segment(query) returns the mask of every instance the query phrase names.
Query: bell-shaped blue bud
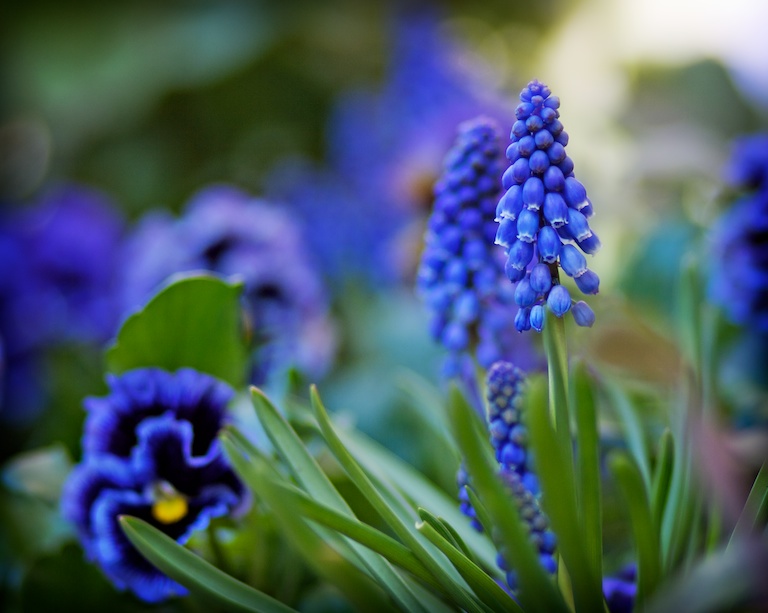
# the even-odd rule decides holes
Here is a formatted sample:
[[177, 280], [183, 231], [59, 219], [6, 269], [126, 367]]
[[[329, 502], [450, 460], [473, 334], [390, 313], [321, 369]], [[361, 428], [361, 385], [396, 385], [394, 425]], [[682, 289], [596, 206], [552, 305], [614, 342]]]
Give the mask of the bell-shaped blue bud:
[[568, 225], [567, 226], [569, 235], [579, 243], [586, 240], [592, 236], [592, 232], [587, 220], [583, 215], [574, 209], [568, 207], [567, 212]]
[[551, 163], [554, 164], [560, 164], [566, 159], [567, 155], [565, 149], [561, 143], [555, 142], [548, 148], [547, 153]]
[[532, 153], [536, 150], [536, 145], [534, 137], [529, 135], [526, 135], [521, 138], [518, 143], [518, 150], [521, 156], [526, 158], [530, 157]]
[[468, 347], [469, 341], [469, 334], [465, 325], [457, 321], [451, 321], [444, 328], [442, 336], [442, 342], [445, 347], [453, 351], [463, 351]]
[[575, 283], [582, 293], [587, 294], [597, 294], [599, 290], [599, 275], [588, 269], [581, 275], [574, 278]]
[[552, 288], [547, 298], [547, 306], [552, 311], [555, 316], [560, 317], [567, 313], [571, 306], [571, 298], [567, 288], [560, 284], [558, 284]]
[[595, 321], [595, 315], [591, 308], [583, 301], [577, 301], [572, 305], [571, 310], [575, 322], [578, 326], [585, 327], [592, 327]]
[[[532, 243], [516, 240], [511, 246], [509, 250], [507, 264], [505, 268], [508, 276], [512, 282], [516, 282], [524, 276], [527, 267], [533, 257], [534, 252], [534, 248]], [[516, 273], [517, 278], [513, 280], [511, 274], [510, 268], [520, 273], [518, 277]]]
[[[516, 183], [521, 184], [530, 176], [530, 170], [529, 163], [527, 158], [522, 157], [515, 162], [515, 163], [511, 165], [507, 172], [511, 172], [512, 178]], [[508, 189], [506, 185], [503, 186]]]
[[533, 305], [537, 298], [537, 293], [532, 288], [528, 277], [525, 277], [516, 284], [514, 296], [515, 303], [519, 306], [524, 307], [529, 307]]
[[580, 277], [587, 269], [586, 258], [577, 248], [570, 244], [562, 245], [560, 256], [560, 265], [569, 277]]
[[561, 170], [556, 166], [549, 166], [544, 174], [544, 184], [547, 191], [552, 191], [559, 192], [564, 188], [565, 182], [565, 178]]
[[456, 320], [464, 324], [468, 324], [477, 320], [480, 312], [480, 302], [474, 291], [465, 291], [460, 294], [455, 303], [454, 310], [454, 316]]
[[586, 253], [592, 255], [596, 253], [601, 247], [601, 243], [597, 235], [593, 233], [584, 240], [578, 242], [579, 247]]
[[560, 253], [562, 242], [556, 231], [550, 226], [544, 226], [539, 230], [537, 238], [537, 247], [540, 259], [545, 262], [550, 264], [556, 262]]
[[544, 202], [544, 193], [545, 195], [544, 185], [541, 179], [535, 176], [530, 176], [525, 182], [523, 186], [522, 194], [523, 204], [537, 211]]
[[540, 262], [533, 267], [530, 274], [530, 287], [538, 294], [546, 294], [552, 286], [552, 278], [550, 269], [548, 265]]
[[517, 221], [517, 240], [532, 244], [539, 230], [539, 217], [537, 213], [527, 208], [526, 208], [521, 211]]
[[535, 134], [534, 138], [536, 145], [539, 149], [545, 150], [549, 148], [554, 142], [554, 138], [550, 131], [545, 129], [542, 129]]
[[532, 172], [538, 175], [542, 175], [550, 166], [550, 161], [545, 151], [537, 150], [530, 156], [529, 165]]
[[515, 327], [519, 332], [523, 332], [529, 330], [531, 326], [530, 323], [530, 307], [521, 307], [515, 317], [515, 322], [514, 320]]
[[571, 207], [579, 211], [582, 209], [587, 198], [586, 191], [584, 187], [578, 180], [573, 177], [568, 177], [565, 181], [564, 197], [567, 204]]
[[545, 318], [545, 311], [543, 305], [537, 304], [531, 308], [530, 319], [531, 327], [538, 332], [541, 332], [544, 326]]
[[496, 211], [496, 219], [499, 220], [503, 218], [516, 219], [523, 206], [522, 195], [522, 186], [515, 184], [506, 191], [499, 201]]
[[553, 228], [560, 228], [569, 222], [569, 210], [564, 200], [560, 194], [556, 192], [548, 192], [544, 200], [543, 213], [545, 218]]
[[495, 239], [495, 244], [505, 247], [510, 247], [517, 237], [517, 222], [513, 219], [505, 218], [500, 221]]

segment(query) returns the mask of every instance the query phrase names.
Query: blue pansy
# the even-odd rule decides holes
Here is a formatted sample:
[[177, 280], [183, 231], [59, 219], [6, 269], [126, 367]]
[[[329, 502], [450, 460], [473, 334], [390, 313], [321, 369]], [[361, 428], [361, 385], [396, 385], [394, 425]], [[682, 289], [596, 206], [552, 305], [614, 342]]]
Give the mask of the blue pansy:
[[123, 220], [113, 202], [97, 189], [67, 183], [50, 189], [27, 207], [7, 210], [0, 217], [0, 260], [3, 264], [3, 272], [0, 276], [0, 338], [2, 342], [4, 377], [0, 401], [0, 415], [5, 423], [25, 424], [38, 415], [45, 403], [41, 396], [40, 365], [47, 350], [63, 343], [76, 343], [80, 345], [99, 345], [113, 334], [120, 315], [116, 288], [120, 246], [124, 228]]
[[443, 173], [434, 188], [434, 206], [425, 237], [425, 245], [417, 278], [417, 287], [430, 311], [430, 329], [432, 336], [448, 350], [449, 376], [460, 369], [449, 365], [460, 363], [462, 356], [474, 356], [485, 369], [496, 361], [523, 347], [511, 342], [514, 337], [505, 331], [512, 327], [505, 310], [517, 297], [504, 279], [502, 255], [492, 242], [496, 233], [495, 210], [499, 190], [498, 185], [503, 160], [496, 124], [483, 117], [463, 123], [460, 127], [455, 145], [446, 156]]
[[574, 177], [573, 164], [565, 150], [569, 138], [559, 119], [559, 99], [552, 95], [548, 87], [534, 80], [522, 90], [510, 136], [511, 143], [505, 152], [510, 165], [502, 176], [504, 193], [498, 202], [496, 216], [499, 226], [496, 243], [504, 247], [507, 256], [506, 273], [511, 282], [517, 284], [516, 296], [519, 309], [514, 323], [520, 332], [533, 328], [540, 332], [544, 325], [544, 305], [558, 317], [563, 317], [575, 303], [579, 305], [573, 318], [579, 326], [591, 326], [595, 316], [586, 302], [573, 303], [568, 289], [561, 284], [560, 270], [573, 279], [580, 291], [586, 294], [597, 294], [600, 280], [587, 266], [583, 253], [593, 254], [600, 248], [600, 241], [589, 225], [588, 218], [594, 213], [584, 186]]
[[216, 439], [217, 432], [226, 421], [226, 406], [235, 393], [227, 385], [205, 374], [189, 369], [181, 369], [174, 373], [146, 367], [108, 378], [110, 393], [104, 397], [87, 399], [85, 405], [88, 412], [83, 440], [83, 459], [67, 480], [62, 497], [62, 514], [75, 526], [87, 558], [98, 565], [119, 590], [129, 589], [144, 601], [157, 602], [172, 596], [186, 594], [186, 589], [163, 574], [141, 556], [124, 535], [118, 521], [121, 515], [139, 516], [180, 543], [186, 542], [193, 532], [205, 528], [213, 518], [241, 514], [249, 504], [247, 492], [230, 467]]
[[273, 370], [295, 365], [314, 378], [320, 376], [330, 367], [334, 348], [334, 336], [327, 312], [327, 298], [321, 281], [303, 245], [300, 230], [294, 220], [279, 208], [229, 185], [214, 185], [203, 189], [193, 195], [179, 219], [162, 212], [150, 212], [141, 221], [128, 242], [124, 256], [123, 303], [126, 314], [142, 305], [172, 273], [205, 270], [244, 282], [246, 311], [255, 346], [251, 382], [261, 384]]

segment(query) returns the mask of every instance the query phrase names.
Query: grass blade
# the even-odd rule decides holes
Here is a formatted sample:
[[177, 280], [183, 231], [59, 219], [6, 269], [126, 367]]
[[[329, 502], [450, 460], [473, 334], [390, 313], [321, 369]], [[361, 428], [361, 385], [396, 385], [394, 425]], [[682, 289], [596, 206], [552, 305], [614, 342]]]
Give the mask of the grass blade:
[[572, 399], [571, 406], [575, 412], [576, 426], [578, 500], [580, 509], [580, 520], [584, 536], [585, 556], [592, 568], [593, 576], [602, 576], [602, 496], [600, 470], [600, 448], [593, 382], [584, 362], [579, 362], [574, 365], [572, 377]]
[[420, 509], [419, 514], [423, 520], [415, 527], [445, 554], [476, 594], [482, 599], [484, 603], [494, 611], [510, 611], [516, 613], [522, 613], [522, 609], [495, 581], [468, 558], [446, 537], [446, 531], [441, 521], [424, 509]]
[[765, 523], [768, 518], [768, 461], [763, 463], [756, 477], [747, 500], [733, 531], [728, 545], [730, 548], [734, 541], [741, 539], [746, 539], [752, 534], [756, 532], [761, 523]]
[[123, 515], [119, 520], [122, 529], [128, 538], [144, 557], [164, 573], [196, 593], [200, 594], [230, 611], [260, 613], [288, 613], [295, 610], [264, 593], [254, 589], [221, 571], [182, 546], [159, 530], [140, 519]]
[[638, 571], [637, 604], [639, 606], [646, 602], [657, 587], [661, 579], [661, 559], [657, 529], [654, 525], [646, 488], [637, 465], [625, 454], [616, 453], [609, 458], [609, 466], [621, 490], [628, 508], [638, 557]]
[[477, 613], [483, 611], [482, 605], [458, 582], [459, 576], [451, 566], [449, 573], [445, 564], [433, 552], [426, 548], [414, 526], [407, 523], [390, 507], [382, 493], [378, 491], [369, 477], [346, 448], [337, 434], [319, 397], [317, 390], [313, 386], [311, 394], [312, 402], [321, 430], [330, 449], [339, 462], [344, 468], [352, 481], [403, 543], [412, 551], [432, 574], [452, 600], [463, 609]]
[[674, 438], [670, 430], [667, 427], [662, 434], [659, 444], [658, 458], [653, 478], [651, 501], [652, 507], [652, 514], [654, 523], [659, 529], [661, 539], [661, 528], [664, 514], [664, 510], [668, 500], [674, 465], [674, 457], [675, 451]]

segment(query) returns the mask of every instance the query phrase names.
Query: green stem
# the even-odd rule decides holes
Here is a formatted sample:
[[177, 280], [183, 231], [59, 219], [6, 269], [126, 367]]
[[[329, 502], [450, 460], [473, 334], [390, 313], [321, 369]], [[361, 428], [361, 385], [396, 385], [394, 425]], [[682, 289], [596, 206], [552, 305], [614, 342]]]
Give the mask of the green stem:
[[215, 521], [213, 520], [208, 523], [207, 530], [209, 544], [215, 564], [219, 569], [228, 574], [232, 575], [226, 556], [216, 533]]

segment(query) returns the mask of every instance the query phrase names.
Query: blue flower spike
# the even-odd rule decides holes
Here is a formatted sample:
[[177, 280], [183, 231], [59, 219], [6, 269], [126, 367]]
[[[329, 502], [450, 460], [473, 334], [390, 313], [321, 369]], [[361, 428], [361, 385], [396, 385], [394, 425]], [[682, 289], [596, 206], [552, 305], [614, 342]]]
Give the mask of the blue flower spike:
[[588, 224], [594, 210], [584, 187], [574, 176], [574, 164], [567, 154], [568, 135], [559, 119], [560, 100], [546, 86], [535, 79], [522, 90], [510, 136], [511, 143], [505, 152], [510, 165], [502, 176], [503, 194], [496, 208], [496, 221], [500, 224], [495, 243], [504, 247], [507, 258], [505, 270], [510, 281], [516, 284], [515, 298], [519, 310], [514, 322], [519, 332], [531, 329], [541, 332], [544, 326], [545, 307], [560, 319], [571, 310], [577, 325], [590, 327], [594, 322], [594, 313], [583, 301], [572, 303], [569, 291], [561, 284], [560, 270], [573, 279], [578, 289], [588, 295], [599, 293], [599, 277], [588, 268], [584, 254], [592, 255], [600, 249], [600, 240]]
[[[434, 206], [428, 225], [417, 281], [417, 289], [431, 312], [430, 332], [450, 353], [445, 363], [454, 365], [474, 354], [482, 367], [486, 368], [514, 350], [514, 334], [504, 335], [504, 329], [512, 327], [499, 313], [506, 313], [513, 300], [521, 304], [533, 304], [536, 294], [522, 283], [514, 293], [504, 278], [504, 262], [493, 242], [515, 245], [515, 258], [507, 268], [507, 276], [520, 279], [533, 255], [533, 242], [538, 222], [535, 214], [518, 206], [519, 193], [499, 201], [499, 187], [504, 161], [499, 130], [494, 121], [482, 116], [459, 125], [456, 142], [446, 156], [442, 175], [434, 186]], [[527, 243], [516, 240], [520, 232], [527, 232]], [[457, 368], [443, 369], [446, 376], [453, 377]], [[501, 225], [494, 222], [497, 215], [505, 216]]]
[[[488, 428], [499, 469], [499, 474], [513, 495], [521, 516], [525, 519], [530, 538], [539, 553], [540, 562], [547, 572], [554, 574], [557, 569], [554, 553], [557, 539], [549, 527], [549, 522], [539, 506], [540, 489], [527, 446], [527, 432], [523, 422], [523, 394], [526, 383], [525, 373], [510, 362], [500, 361], [493, 364], [488, 372], [487, 385]], [[479, 530], [483, 529], [470, 502], [467, 490], [471, 485], [465, 469], [461, 467], [458, 476], [460, 508], [471, 520], [472, 525]], [[498, 565], [505, 573], [508, 586], [513, 592], [517, 586], [516, 573], [508, 567], [505, 552], [501, 549], [497, 558]], [[538, 315], [532, 310], [530, 317], [530, 325], [534, 326]]]

